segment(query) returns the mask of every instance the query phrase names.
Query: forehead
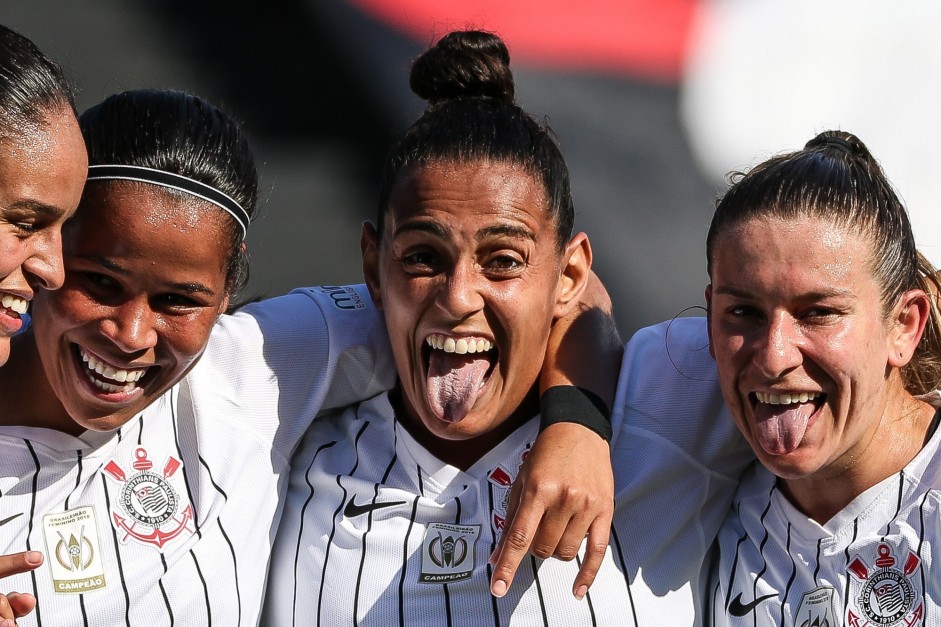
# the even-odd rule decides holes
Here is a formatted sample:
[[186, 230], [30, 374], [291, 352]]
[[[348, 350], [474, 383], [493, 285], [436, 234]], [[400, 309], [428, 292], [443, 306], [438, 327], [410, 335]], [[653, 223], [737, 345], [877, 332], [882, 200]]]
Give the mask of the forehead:
[[227, 256], [233, 226], [228, 215], [214, 205], [187, 194], [144, 183], [129, 181], [94, 181], [87, 185], [75, 217], [66, 230], [64, 245], [74, 253], [90, 255], [119, 255], [175, 262], [185, 259], [196, 259], [203, 263], [211, 260], [210, 268], [218, 268]]
[[388, 212], [396, 219], [402, 220], [412, 216], [438, 213], [449, 214], [453, 218], [465, 215], [501, 215], [527, 221], [546, 219], [548, 205], [545, 191], [532, 175], [521, 167], [502, 162], [476, 161], [467, 163], [435, 162], [410, 167], [400, 174], [391, 191]]
[[870, 241], [855, 230], [825, 219], [809, 217], [783, 218], [764, 216], [748, 219], [729, 228], [717, 237], [714, 255], [714, 281], [776, 281], [783, 285], [794, 281], [827, 283], [873, 279], [872, 269], [869, 263], [872, 247]]
[[41, 125], [26, 124], [11, 132], [4, 132], [0, 137], [0, 191], [6, 198], [22, 198], [49, 205], [69, 204], [73, 207], [84, 182], [87, 165], [87, 157], [85, 147], [77, 121], [71, 110], [49, 110]]

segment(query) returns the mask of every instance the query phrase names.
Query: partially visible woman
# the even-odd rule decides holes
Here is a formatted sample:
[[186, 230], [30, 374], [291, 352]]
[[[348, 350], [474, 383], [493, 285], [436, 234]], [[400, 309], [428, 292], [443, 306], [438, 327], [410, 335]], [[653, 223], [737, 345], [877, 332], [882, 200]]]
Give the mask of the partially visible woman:
[[63, 283], [60, 228], [77, 206], [84, 182], [87, 159], [76, 116], [72, 90], [58, 66], [50, 60], [29, 40], [0, 24], [0, 365], [9, 357], [10, 338], [22, 328], [22, 317], [38, 288], [55, 289]]
[[[60, 228], [77, 206], [84, 182], [87, 159], [77, 120], [72, 89], [59, 67], [49, 59], [28, 39], [0, 24], [0, 366], [7, 361], [10, 351], [10, 338], [22, 328], [24, 314], [37, 289], [54, 289], [61, 286], [63, 278]], [[42, 555], [34, 552], [0, 555], [0, 577], [26, 571], [41, 564]], [[34, 602], [31, 596], [12, 593], [7, 599], [0, 599], [0, 618], [9, 619], [29, 611]]]
[[907, 213], [876, 161], [858, 138], [846, 132], [825, 132], [809, 142], [803, 150], [770, 159], [740, 178], [718, 204], [706, 244], [711, 284], [707, 289], [710, 345], [717, 364], [721, 388], [734, 420], [761, 462], [746, 475], [720, 536], [720, 561], [713, 573], [707, 623], [719, 625], [901, 625], [941, 625], [941, 578], [933, 571], [941, 555], [941, 478], [938, 387], [941, 382], [941, 321], [937, 306], [937, 273], [916, 251]]

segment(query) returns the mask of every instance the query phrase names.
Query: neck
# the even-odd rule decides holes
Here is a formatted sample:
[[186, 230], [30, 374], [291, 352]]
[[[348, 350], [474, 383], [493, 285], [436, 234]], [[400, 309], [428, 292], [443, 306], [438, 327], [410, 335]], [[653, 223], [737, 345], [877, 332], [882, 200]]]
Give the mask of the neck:
[[534, 386], [516, 410], [496, 427], [487, 432], [472, 438], [457, 440], [451, 440], [437, 437], [425, 428], [420, 419], [411, 415], [404, 405], [399, 388], [390, 393], [390, 401], [400, 422], [414, 439], [422, 446], [442, 461], [463, 471], [467, 470], [482, 457], [505, 439], [520, 426], [536, 415], [539, 411], [538, 398], [538, 390]]
[[866, 490], [900, 471], [915, 458], [930, 437], [929, 430], [937, 409], [903, 391], [886, 402], [886, 408], [870, 440], [861, 448], [852, 450], [833, 463], [807, 477], [792, 480], [780, 479], [779, 484], [783, 492], [796, 507], [812, 519], [824, 524]]
[[10, 359], [0, 371], [0, 407], [6, 409], [0, 413], [0, 425], [11, 426], [24, 426], [46, 428], [77, 435], [85, 431], [71, 419], [56, 395], [46, 376], [36, 345], [32, 329], [13, 338]]

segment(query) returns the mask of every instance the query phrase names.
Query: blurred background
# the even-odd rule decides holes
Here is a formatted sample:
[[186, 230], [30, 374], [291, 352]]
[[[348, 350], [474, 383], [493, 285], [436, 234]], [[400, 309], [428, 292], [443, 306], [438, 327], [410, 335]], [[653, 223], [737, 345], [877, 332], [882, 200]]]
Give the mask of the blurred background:
[[941, 24], [941, 3], [925, 0], [887, 3], [881, 0], [488, 0], [275, 0], [262, 3], [181, 0], [87, 1], [7, 0], [0, 3], [3, 23], [23, 33], [64, 66], [78, 88], [80, 110], [114, 92], [143, 87], [183, 89], [205, 97], [242, 121], [255, 147], [264, 192], [260, 216], [248, 236], [253, 272], [245, 297], [273, 296], [300, 285], [360, 282], [359, 223], [374, 216], [378, 176], [388, 145], [421, 112], [422, 104], [408, 89], [409, 61], [449, 29], [472, 27], [498, 32], [510, 47], [519, 104], [555, 129], [570, 167], [579, 229], [589, 232], [595, 251], [595, 268], [610, 290], [622, 335], [701, 305], [705, 283], [704, 239], [717, 195], [725, 188], [725, 174], [802, 144], [819, 131], [837, 127], [857, 133], [883, 163], [911, 210], [919, 244], [937, 263], [941, 262], [941, 229], [934, 228], [934, 200], [941, 197], [941, 153], [934, 147], [941, 132], [941, 46], [936, 35]]

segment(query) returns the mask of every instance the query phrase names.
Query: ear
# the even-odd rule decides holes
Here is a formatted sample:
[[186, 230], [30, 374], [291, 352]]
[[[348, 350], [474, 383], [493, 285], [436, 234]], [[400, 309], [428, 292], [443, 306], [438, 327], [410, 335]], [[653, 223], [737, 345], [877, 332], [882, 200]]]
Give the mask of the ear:
[[591, 271], [592, 255], [590, 243], [585, 233], [578, 233], [567, 245], [563, 255], [563, 265], [558, 286], [554, 314], [554, 318], [560, 318], [568, 314], [579, 303], [588, 283]]
[[380, 275], [379, 234], [374, 224], [365, 220], [362, 225], [360, 243], [364, 278], [371, 297], [377, 309], [382, 309], [382, 303], [380, 285]]
[[930, 304], [928, 295], [923, 290], [910, 290], [901, 296], [889, 322], [893, 326], [889, 329], [888, 364], [899, 369], [909, 363], [920, 340], [930, 316]]
[[713, 287], [711, 283], [705, 287], [705, 296], [707, 319], [707, 331], [709, 343], [709, 353], [715, 360], [715, 353], [713, 347], [713, 341], [711, 323], [711, 314], [712, 310], [711, 303], [712, 293]]

